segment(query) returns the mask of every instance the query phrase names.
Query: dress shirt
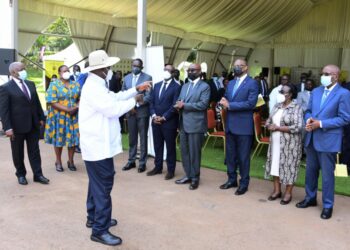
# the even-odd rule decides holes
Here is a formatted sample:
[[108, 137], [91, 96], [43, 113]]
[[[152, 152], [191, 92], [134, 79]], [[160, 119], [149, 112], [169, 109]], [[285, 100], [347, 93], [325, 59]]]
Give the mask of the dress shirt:
[[[22, 84], [19, 79], [13, 77], [13, 79], [22, 92], [23, 92], [22, 85]], [[26, 82], [22, 80], [22, 81], [24, 85], [27, 90], [29, 96], [31, 99], [31, 94], [29, 89], [26, 83], [24, 83]]]
[[[326, 89], [329, 91], [327, 96], [325, 100], [326, 101], [329, 96], [331, 92], [335, 87], [337, 84], [338, 83], [334, 84], [331, 88], [327, 89], [325, 86], [325, 90]], [[322, 128], [322, 121], [320, 121], [320, 128]]]
[[[162, 95], [160, 94], [164, 94], [163, 91], [164, 91], [168, 88], [170, 83], [171, 83], [172, 79], [172, 78], [166, 81], [165, 80], [164, 80], [160, 89], [159, 93], [159, 97]], [[166, 82], [166, 86], [164, 83]], [[164, 88], [165, 85], [165, 90]]]
[[80, 143], [83, 161], [97, 161], [113, 157], [122, 151], [119, 117], [121, 116], [130, 110], [135, 106], [136, 102], [133, 97], [136, 96], [137, 92], [136, 88], [131, 88], [126, 91], [121, 91], [117, 93], [111, 92], [106, 88], [104, 79], [92, 73], [89, 73], [81, 94], [79, 109], [79, 121]]

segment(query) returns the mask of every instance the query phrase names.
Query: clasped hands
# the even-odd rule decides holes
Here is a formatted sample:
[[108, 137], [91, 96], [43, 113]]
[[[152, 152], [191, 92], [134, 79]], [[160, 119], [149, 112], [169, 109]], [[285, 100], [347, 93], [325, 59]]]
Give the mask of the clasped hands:
[[178, 100], [180, 101], [177, 101], [175, 105], [173, 107], [179, 111], [180, 110], [184, 107], [184, 104], [183, 100]]
[[156, 124], [160, 125], [166, 121], [165, 117], [161, 116], [154, 116], [152, 119], [154, 124]]
[[310, 132], [319, 128], [320, 128], [320, 121], [313, 118], [309, 118], [306, 123], [306, 128], [305, 126], [306, 131]]
[[279, 131], [280, 127], [274, 124], [271, 124], [267, 126], [267, 129], [270, 131], [274, 132]]

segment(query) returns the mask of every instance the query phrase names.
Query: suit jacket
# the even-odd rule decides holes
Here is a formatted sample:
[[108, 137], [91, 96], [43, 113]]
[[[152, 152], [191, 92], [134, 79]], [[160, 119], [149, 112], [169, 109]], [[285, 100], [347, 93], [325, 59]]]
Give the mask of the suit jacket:
[[248, 76], [244, 80], [240, 85], [236, 91], [234, 95], [232, 95], [234, 87], [236, 83], [236, 79], [231, 80], [228, 85], [225, 95], [225, 98], [229, 101], [229, 106], [227, 111], [226, 126], [226, 133], [230, 132], [237, 135], [253, 135], [254, 133], [253, 111], [256, 105], [258, 97], [259, 92], [259, 88], [258, 84], [255, 80]]
[[183, 85], [179, 96], [179, 100], [184, 100], [184, 106], [180, 113], [180, 129], [182, 129], [187, 133], [207, 133], [207, 109], [209, 104], [210, 94], [210, 89], [209, 85], [205, 82], [201, 80], [199, 80], [196, 85], [192, 89], [190, 94], [186, 96], [188, 88], [189, 88], [191, 83], [189, 82]]
[[121, 79], [117, 79], [115, 75], [116, 74], [114, 74], [109, 82], [109, 90], [115, 93], [118, 93], [122, 88], [122, 84]]
[[260, 80], [260, 82], [257, 82], [257, 83], [259, 87], [259, 92], [264, 98], [268, 98], [269, 94], [269, 91], [267, 81], [265, 79], [261, 79], [263, 80]]
[[305, 122], [311, 117], [321, 121], [323, 127], [311, 132], [307, 132], [305, 139], [305, 145], [306, 147], [310, 145], [311, 139], [313, 139], [313, 145], [316, 151], [323, 152], [340, 152], [342, 143], [343, 129], [344, 126], [350, 123], [350, 92], [337, 84], [329, 94], [321, 108], [321, 101], [325, 88], [322, 86], [317, 88], [312, 91], [307, 109], [305, 115]]
[[208, 83], [210, 87], [210, 102], [217, 102], [218, 100], [218, 90], [216, 85], [213, 79], [210, 79], [208, 82]]
[[151, 116], [155, 115], [160, 116], [164, 116], [166, 120], [162, 125], [163, 127], [171, 129], [178, 129], [178, 121], [179, 119], [177, 110], [173, 107], [178, 99], [181, 90], [181, 86], [173, 80], [169, 84], [164, 93], [164, 88], [161, 98], [159, 98], [159, 94], [163, 81], [160, 82], [154, 85], [154, 88], [152, 92], [152, 97], [150, 105], [150, 112]]
[[307, 110], [308, 104], [310, 98], [310, 94], [309, 92], [305, 90], [306, 91], [300, 92], [298, 93], [297, 100], [298, 105], [302, 108], [303, 112], [305, 112]]
[[[144, 103], [138, 107], [136, 107], [137, 114], [136, 112], [136, 114], [138, 118], [142, 118], [147, 117], [150, 115], [149, 106], [149, 104], [151, 100], [151, 91], [145, 91], [143, 92], [144, 96]], [[124, 79], [124, 83], [122, 87], [123, 92], [124, 91], [129, 89], [132, 88], [132, 84], [133, 74], [131, 73], [127, 75], [126, 75]], [[146, 81], [152, 81], [152, 77], [149, 75], [143, 72], [141, 72], [139, 77], [136, 83], [136, 86], [141, 84]], [[131, 114], [129, 113], [126, 115], [128, 116]]]
[[29, 89], [31, 97], [29, 101], [22, 91], [18, 86], [14, 80], [12, 80], [0, 86], [0, 115], [2, 122], [4, 131], [5, 130], [13, 129], [13, 132], [19, 134], [26, 133], [30, 132], [33, 128], [40, 129], [40, 121], [44, 121], [45, 117], [37, 94], [35, 85], [33, 82], [25, 80], [25, 82]]

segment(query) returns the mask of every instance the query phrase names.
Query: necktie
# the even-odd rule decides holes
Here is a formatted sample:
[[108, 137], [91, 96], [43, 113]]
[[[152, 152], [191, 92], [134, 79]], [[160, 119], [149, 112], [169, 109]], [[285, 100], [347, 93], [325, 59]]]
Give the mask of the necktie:
[[237, 77], [235, 85], [232, 92], [232, 99], [235, 94], [238, 88], [240, 79], [238, 78]]
[[136, 82], [137, 76], [135, 75], [133, 75], [132, 83], [132, 87], [135, 87], [136, 86]]
[[22, 91], [28, 100], [32, 100], [31, 99], [29, 95], [28, 91], [24, 84], [22, 80], [20, 80], [20, 84], [21, 84]]
[[186, 99], [189, 99], [187, 98], [191, 96], [191, 94], [193, 87], [194, 83], [192, 82], [190, 82], [190, 86], [188, 88], [186, 95]]
[[166, 80], [163, 84], [163, 85], [160, 91], [159, 98], [160, 100], [161, 98], [164, 94], [166, 89], [167, 84]]
[[326, 89], [325, 88], [321, 101], [321, 107], [322, 107], [324, 103], [327, 98], [330, 91]]
[[218, 90], [220, 89], [220, 83], [217, 79], [216, 81], [216, 85]]

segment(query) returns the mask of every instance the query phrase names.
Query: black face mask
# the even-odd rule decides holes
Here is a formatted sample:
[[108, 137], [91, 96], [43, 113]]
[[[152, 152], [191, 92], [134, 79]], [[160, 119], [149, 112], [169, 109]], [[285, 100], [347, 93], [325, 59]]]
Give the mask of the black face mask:
[[244, 73], [243, 72], [242, 68], [238, 67], [234, 67], [233, 70], [235, 76], [240, 76]]
[[313, 87], [305, 87], [305, 90], [310, 91], [314, 90], [313, 89]]
[[198, 78], [198, 75], [195, 73], [188, 73], [188, 78], [193, 81], [194, 80]]

